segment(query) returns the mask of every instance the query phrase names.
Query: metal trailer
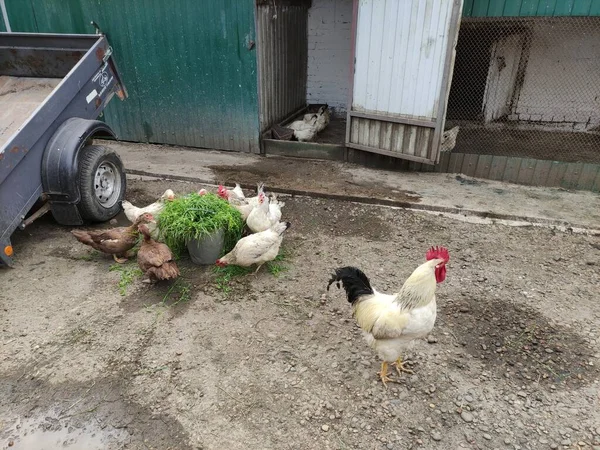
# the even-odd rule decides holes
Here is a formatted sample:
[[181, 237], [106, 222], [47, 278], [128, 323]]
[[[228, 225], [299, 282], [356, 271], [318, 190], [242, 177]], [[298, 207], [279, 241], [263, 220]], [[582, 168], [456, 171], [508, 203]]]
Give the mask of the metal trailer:
[[102, 222], [110, 219], [119, 213], [126, 188], [124, 167], [118, 154], [106, 147], [93, 144], [93, 139], [99, 137], [116, 137], [110, 127], [97, 119], [115, 93], [123, 101], [127, 94], [117, 70], [107, 38], [103, 34], [83, 35], [20, 33], [0, 33], [0, 265], [12, 266], [13, 249], [9, 238], [17, 228], [23, 229], [49, 210], [58, 223], [65, 225], [80, 225], [87, 222]]

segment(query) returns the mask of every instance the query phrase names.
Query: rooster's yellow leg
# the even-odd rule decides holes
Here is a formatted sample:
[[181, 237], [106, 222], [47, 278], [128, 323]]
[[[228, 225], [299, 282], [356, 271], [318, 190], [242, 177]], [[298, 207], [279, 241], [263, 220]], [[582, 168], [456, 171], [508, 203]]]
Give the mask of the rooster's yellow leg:
[[384, 360], [381, 365], [381, 370], [377, 373], [380, 377], [381, 381], [386, 388], [387, 388], [387, 382], [390, 381], [394, 381], [388, 377], [387, 368], [388, 370], [388, 363]]
[[401, 357], [400, 356], [394, 364], [397, 372], [399, 376], [400, 375], [404, 372], [411, 374], [415, 373], [411, 370], [404, 367], [404, 364]]
[[126, 258], [118, 258], [116, 254], [113, 254], [113, 258], [115, 261], [116, 262], [120, 264], [123, 264], [129, 260]]

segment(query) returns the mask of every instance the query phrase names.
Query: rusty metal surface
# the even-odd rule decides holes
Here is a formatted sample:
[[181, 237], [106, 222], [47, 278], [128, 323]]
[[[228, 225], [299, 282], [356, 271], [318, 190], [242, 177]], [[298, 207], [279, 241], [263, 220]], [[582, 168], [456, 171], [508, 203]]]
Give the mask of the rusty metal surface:
[[307, 62], [307, 30], [308, 10], [305, 2], [294, 5], [268, 3], [257, 6], [257, 26], [260, 104], [260, 127], [262, 132], [306, 104]]

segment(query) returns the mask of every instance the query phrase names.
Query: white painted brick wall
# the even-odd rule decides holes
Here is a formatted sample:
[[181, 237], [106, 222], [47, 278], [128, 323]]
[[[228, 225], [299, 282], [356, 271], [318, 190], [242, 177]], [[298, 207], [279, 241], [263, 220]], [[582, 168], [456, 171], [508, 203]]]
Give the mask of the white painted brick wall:
[[308, 24], [308, 61], [307, 102], [312, 103], [326, 103], [334, 108], [336, 115], [345, 113], [348, 99], [350, 82], [351, 32], [352, 10], [352, 0], [313, 0], [309, 13]]
[[523, 84], [514, 112], [509, 118], [518, 116], [520, 121], [533, 121], [562, 124], [567, 128], [588, 129], [600, 126], [600, 28], [587, 21], [575, 21], [570, 24], [562, 24], [554, 29], [545, 24], [538, 24], [534, 30], [530, 53]]

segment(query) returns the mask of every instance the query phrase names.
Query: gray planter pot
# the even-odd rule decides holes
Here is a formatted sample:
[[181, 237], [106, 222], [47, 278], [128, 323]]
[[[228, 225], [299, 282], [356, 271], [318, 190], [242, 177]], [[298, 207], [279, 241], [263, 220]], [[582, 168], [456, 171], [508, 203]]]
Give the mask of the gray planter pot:
[[213, 265], [219, 257], [223, 248], [224, 242], [224, 230], [220, 229], [212, 234], [200, 239], [193, 239], [187, 242], [187, 246], [192, 262], [198, 265]]

